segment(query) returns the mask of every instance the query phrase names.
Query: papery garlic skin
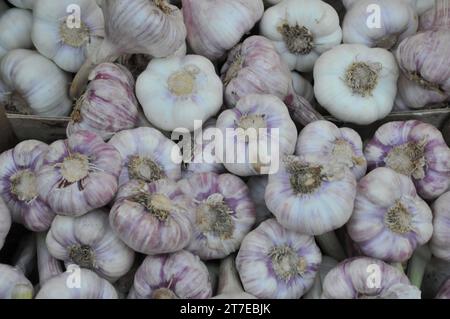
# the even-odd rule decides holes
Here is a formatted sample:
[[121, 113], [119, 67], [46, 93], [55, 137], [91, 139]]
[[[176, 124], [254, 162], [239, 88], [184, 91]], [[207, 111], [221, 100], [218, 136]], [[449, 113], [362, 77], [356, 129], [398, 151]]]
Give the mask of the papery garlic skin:
[[10, 50], [22, 48], [23, 49], [31, 49], [33, 46], [30, 35], [31, 33], [33, 17], [30, 11], [22, 9], [12, 8], [13, 9], [6, 10], [4, 14], [0, 14], [0, 30], [4, 30], [0, 34], [0, 59]]
[[134, 252], [121, 241], [113, 231], [110, 226], [107, 211], [101, 210], [95, 210], [79, 217], [57, 216], [53, 222], [51, 227], [47, 235], [46, 242], [50, 254], [54, 257], [65, 262], [67, 265], [74, 264], [82, 268], [86, 268], [95, 272], [101, 277], [113, 282], [128, 272], [133, 264], [134, 258]]
[[34, 51], [22, 49], [15, 49], [7, 53], [0, 61], [0, 77], [9, 90], [8, 94], [0, 99], [3, 103], [10, 103], [20, 111], [25, 113], [44, 116], [52, 116], [54, 117], [67, 115], [70, 111], [72, 104], [68, 96], [67, 88], [70, 81], [68, 75], [57, 67], [53, 62]]
[[90, 82], [84, 95], [78, 100], [67, 128], [67, 136], [71, 135], [75, 132], [86, 130], [93, 132], [101, 136], [104, 140], [108, 140], [117, 132], [127, 129], [131, 129], [137, 126], [139, 122], [138, 102], [134, 94], [134, 88], [135, 82], [130, 72], [124, 67], [118, 64], [104, 63], [97, 66], [91, 73], [89, 77]]
[[[339, 264], [328, 273], [323, 283], [323, 291], [322, 298], [327, 299], [389, 299], [393, 298], [400, 299], [420, 299], [420, 293], [415, 286], [411, 285], [407, 277], [403, 272], [396, 268], [375, 258], [363, 257], [352, 258], [347, 259]], [[380, 275], [375, 279], [372, 275], [376, 273]]]
[[439, 197], [432, 205], [433, 213], [433, 224], [434, 230], [430, 245], [430, 248], [434, 256], [447, 261], [450, 261], [450, 225], [449, 221], [450, 215], [450, 192], [446, 192]]
[[10, 213], [8, 208], [1, 197], [0, 198], [0, 250], [1, 250], [4, 244], [6, 237], [7, 236], [10, 229], [11, 225], [12, 222]]
[[188, 198], [182, 193], [175, 182], [167, 179], [162, 179], [149, 184], [134, 180], [126, 184], [120, 188], [114, 205], [111, 210], [109, 217], [111, 226], [119, 237], [130, 247], [139, 252], [152, 255], [179, 251], [188, 245], [192, 237], [192, 228], [191, 221], [193, 217]]
[[255, 207], [249, 195], [249, 191], [245, 183], [239, 177], [229, 174], [218, 175], [213, 173], [200, 173], [178, 182], [181, 191], [192, 199], [191, 202], [195, 215], [193, 218], [194, 230], [193, 239], [185, 249], [199, 256], [202, 260], [219, 259], [224, 258], [238, 249], [242, 240], [251, 229], [255, 221]]
[[159, 131], [153, 128], [145, 127], [141, 127], [135, 129], [122, 131], [114, 135], [108, 143], [118, 150], [123, 160], [121, 171], [119, 177], [119, 187], [134, 179], [140, 180], [147, 183], [166, 178], [176, 180], [181, 179], [181, 168], [180, 163], [173, 157], [180, 158], [180, 150], [176, 144], [166, 137]]
[[[403, 103], [412, 108], [420, 108], [428, 105], [432, 103], [444, 102], [450, 99], [450, 63], [447, 58], [447, 55], [442, 53], [450, 51], [450, 34], [447, 30], [443, 30], [421, 32], [402, 41], [399, 46], [396, 52], [396, 57], [401, 71], [408, 83], [408, 85], [400, 83], [398, 93]], [[412, 89], [409, 85], [413, 85]]]
[[[188, 55], [184, 57], [172, 57], [161, 59], [155, 59], [150, 62], [145, 72], [140, 75], [136, 84], [136, 95], [143, 108], [147, 118], [157, 128], [168, 131], [172, 131], [178, 128], [183, 128], [194, 131], [194, 121], [205, 121], [217, 113], [222, 106], [223, 98], [223, 92], [222, 83], [216, 74], [213, 64], [206, 58], [196, 55]], [[165, 109], [160, 109], [163, 104]]]
[[324, 53], [317, 61], [314, 67], [314, 90], [317, 101], [335, 117], [342, 121], [350, 122], [355, 124], [366, 125], [383, 118], [391, 112], [397, 91], [397, 81], [399, 74], [398, 67], [393, 54], [382, 48], [369, 48], [360, 44], [343, 44]]
[[262, 175], [260, 176], [253, 176], [248, 179], [247, 184], [249, 191], [250, 196], [255, 205], [256, 217], [255, 226], [258, 226], [262, 222], [269, 218], [273, 218], [273, 215], [267, 207], [265, 201], [265, 192], [268, 182], [268, 175]]
[[296, 155], [301, 155], [313, 161], [319, 161], [326, 158], [332, 163], [336, 165], [342, 165], [350, 169], [357, 180], [365, 175], [367, 167], [367, 162], [363, 153], [363, 144], [360, 136], [354, 129], [344, 127], [339, 129], [333, 122], [325, 121], [316, 121], [307, 125], [300, 133], [297, 141], [296, 150]]
[[[82, 268], [74, 269], [71, 271], [67, 271], [56, 277], [54, 277], [45, 282], [36, 295], [36, 299], [119, 299], [115, 289], [107, 280], [100, 277], [94, 272], [90, 270]], [[79, 281], [73, 283], [74, 270], [79, 274]]]
[[[359, 43], [371, 47], [376, 47], [390, 49], [396, 46], [401, 41], [407, 37], [415, 34], [418, 27], [418, 18], [416, 13], [411, 5], [402, 1], [376, 0], [362, 0], [351, 6], [351, 9], [347, 11], [343, 23], [343, 43]], [[380, 16], [376, 18], [380, 25], [370, 24], [368, 17], [368, 13], [373, 6], [376, 6]]]
[[[104, 21], [102, 11], [94, 1], [88, 0], [61, 0], [56, 2], [53, 0], [39, 0], [34, 7], [33, 12], [33, 20], [32, 39], [35, 46], [40, 53], [53, 61], [62, 69], [66, 71], [75, 73], [79, 70], [85, 61], [88, 53], [88, 46], [96, 47], [100, 44], [105, 35], [104, 28]], [[73, 20], [73, 14], [80, 14], [75, 23]], [[73, 9], [75, 5], [77, 9]]]
[[47, 246], [46, 242], [47, 232], [36, 233], [36, 246], [37, 264], [39, 279], [39, 283], [41, 287], [46, 281], [63, 273], [64, 272], [62, 264], [59, 260], [53, 257], [50, 253]]
[[[263, 95], [251, 94], [241, 98], [233, 109], [226, 110], [220, 114], [217, 120], [217, 127], [224, 137], [223, 160], [225, 168], [232, 173], [241, 176], [248, 176], [271, 173], [277, 170], [281, 156], [294, 154], [297, 137], [297, 130], [286, 106], [278, 97], [271, 95]], [[261, 144], [267, 146], [262, 148]]]
[[[416, 11], [418, 15], [421, 15], [433, 8], [433, 7], [436, 3], [436, 0], [402, 0], [408, 2], [409, 4], [413, 6], [413, 7]], [[352, 0], [354, 1], [356, 0]]]
[[450, 299], [450, 279], [448, 279], [441, 287], [438, 293], [435, 298], [438, 299]]
[[136, 273], [131, 296], [128, 298], [139, 299], [206, 299], [211, 297], [212, 293], [211, 285], [208, 270], [203, 262], [196, 256], [189, 252], [183, 250], [172, 254], [149, 256], [148, 255]]
[[320, 0], [286, 0], [266, 10], [260, 24], [261, 34], [274, 42], [276, 48], [279, 53], [286, 62], [291, 70], [294, 69], [301, 72], [307, 72], [312, 70], [315, 62], [320, 55], [326, 51], [341, 43], [342, 37], [342, 31], [340, 27], [338, 14], [332, 6]]
[[450, 3], [446, 0], [427, 0], [430, 1], [435, 2], [435, 5], [425, 12], [420, 16], [420, 20], [419, 29], [422, 31], [429, 30], [446, 29], [450, 29], [450, 15], [449, 17], [450, 9]]
[[296, 94], [297, 94], [305, 98], [308, 102], [312, 103], [314, 99], [314, 90], [312, 84], [297, 72], [291, 72], [293, 84], [293, 88]]
[[262, 223], [245, 237], [236, 258], [236, 266], [245, 291], [259, 298], [290, 299], [298, 299], [311, 287], [322, 259], [321, 253], [312, 236], [303, 235], [292, 231], [287, 230], [274, 219], [269, 219]]
[[408, 121], [396, 121], [387, 123], [378, 128], [373, 138], [367, 143], [364, 153], [367, 160], [369, 169], [384, 166], [391, 168], [398, 172], [411, 177], [413, 180], [418, 194], [425, 199], [433, 199], [444, 193], [450, 185], [450, 149], [446, 144], [440, 131], [430, 124], [414, 120]]
[[239, 42], [243, 35], [250, 31], [263, 14], [264, 8], [262, 0], [231, 0], [227, 1], [215, 0], [210, 1], [182, 0], [182, 8], [184, 19], [186, 25], [188, 42], [194, 52], [204, 56], [211, 60], [216, 60], [222, 57], [225, 53]]
[[267, 207], [276, 217], [277, 221], [287, 229], [310, 235], [320, 235], [341, 227], [347, 222], [353, 212], [353, 204], [356, 193], [356, 179], [350, 170], [344, 167], [334, 165], [326, 160], [320, 161], [307, 159], [303, 157], [293, 156], [287, 156], [282, 159], [279, 172], [269, 175], [268, 184], [266, 188], [265, 199]]
[[32, 299], [33, 297], [34, 289], [32, 284], [23, 274], [20, 270], [14, 267], [4, 264], [0, 264], [0, 299]]
[[224, 94], [225, 100], [225, 104], [229, 107], [234, 107], [239, 100], [249, 94], [272, 94], [284, 100], [289, 93], [292, 79], [288, 68], [277, 52], [272, 42], [266, 38], [261, 36], [251, 36], [231, 50], [226, 61], [221, 70], [221, 75], [225, 90]]
[[43, 163], [44, 157], [49, 150], [49, 146], [42, 142], [34, 140], [29, 140], [17, 144], [15, 148], [7, 151], [0, 155], [0, 195], [4, 200], [10, 211], [14, 221], [23, 225], [28, 229], [32, 231], [44, 231], [49, 228], [55, 216], [55, 212], [48, 205], [44, 197], [40, 196], [38, 190], [37, 176]]
[[33, 9], [34, 5], [38, 0], [7, 0], [16, 7], [26, 9]]
[[44, 156], [44, 163], [38, 173], [37, 182], [39, 194], [57, 214], [68, 216], [81, 216], [94, 209], [107, 205], [115, 196], [118, 186], [118, 178], [122, 165], [122, 159], [119, 152], [112, 146], [107, 144], [97, 134], [86, 131], [81, 131], [72, 135], [66, 140], [60, 140], [50, 144], [48, 153]]
[[359, 181], [353, 214], [347, 224], [347, 230], [349, 235], [362, 251], [364, 255], [391, 262], [403, 262], [409, 259], [416, 248], [428, 242], [433, 233], [432, 216], [431, 210], [426, 203], [417, 194], [413, 183], [409, 178], [388, 168], [381, 167], [372, 171]]

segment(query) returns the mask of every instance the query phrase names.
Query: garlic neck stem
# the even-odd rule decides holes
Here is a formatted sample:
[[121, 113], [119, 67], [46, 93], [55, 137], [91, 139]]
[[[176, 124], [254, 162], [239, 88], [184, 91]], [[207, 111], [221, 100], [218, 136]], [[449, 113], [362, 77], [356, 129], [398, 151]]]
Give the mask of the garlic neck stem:
[[217, 295], [226, 294], [230, 294], [239, 293], [244, 291], [241, 285], [240, 281], [239, 276], [235, 267], [235, 260], [233, 256], [229, 256], [223, 260], [220, 265], [219, 283], [218, 288]]
[[331, 231], [321, 235], [315, 236], [315, 238], [319, 245], [322, 249], [324, 255], [327, 255], [332, 257], [338, 261], [343, 261], [346, 257], [344, 250], [335, 233], [335, 231]]
[[431, 252], [428, 245], [424, 245], [416, 249], [416, 250], [411, 258], [408, 263], [407, 275], [411, 283], [420, 289], [425, 271], [427, 265], [431, 258]]
[[318, 111], [314, 109], [310, 103], [304, 98], [296, 94], [293, 88], [292, 83], [290, 86], [289, 92], [284, 101], [289, 110], [292, 118], [295, 123], [300, 125], [305, 126], [310, 123], [319, 120], [323, 120], [324, 118]]
[[41, 285], [51, 278], [56, 276], [64, 272], [61, 263], [55, 257], [51, 256], [46, 245], [46, 233], [36, 233], [37, 258], [37, 264], [39, 277], [39, 281]]
[[36, 239], [34, 234], [30, 234], [24, 241], [19, 244], [18, 253], [14, 259], [14, 263], [15, 268], [19, 270], [26, 276], [33, 270], [34, 264], [34, 259], [36, 255]]

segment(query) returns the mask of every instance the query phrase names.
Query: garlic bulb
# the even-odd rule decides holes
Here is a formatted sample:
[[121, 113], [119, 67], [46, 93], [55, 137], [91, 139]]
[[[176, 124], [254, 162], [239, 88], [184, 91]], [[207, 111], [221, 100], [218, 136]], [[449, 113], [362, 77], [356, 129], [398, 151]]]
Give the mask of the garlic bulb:
[[64, 116], [69, 113], [72, 105], [67, 93], [67, 87], [70, 80], [67, 74], [62, 71], [51, 61], [34, 51], [22, 49], [15, 49], [7, 53], [0, 61], [0, 76], [9, 91], [4, 97], [0, 97], [0, 101], [13, 106], [18, 110], [24, 113], [46, 116]]
[[0, 59], [10, 50], [22, 48], [23, 49], [30, 49], [33, 45], [31, 41], [31, 33], [33, 17], [30, 11], [22, 9], [13, 8], [8, 10], [3, 14], [0, 14], [0, 30], [7, 30], [0, 32]]
[[250, 196], [252, 200], [255, 205], [256, 217], [255, 226], [257, 226], [266, 219], [273, 218], [273, 215], [267, 207], [265, 201], [265, 192], [268, 182], [268, 175], [263, 175], [261, 176], [253, 176], [249, 178], [247, 184], [249, 191]]
[[37, 179], [38, 193], [57, 214], [69, 216], [81, 216], [94, 209], [102, 207], [109, 203], [115, 195], [118, 187], [118, 178], [122, 162], [119, 152], [113, 146], [106, 144], [97, 134], [86, 131], [81, 131], [72, 135], [66, 140], [60, 140], [51, 144], [48, 152], [44, 158], [44, 163], [38, 173]]
[[8, 206], [14, 221], [23, 225], [28, 229], [34, 231], [45, 231], [50, 227], [51, 223], [55, 216], [54, 211], [48, 206], [44, 197], [39, 195], [38, 189], [37, 176], [43, 162], [44, 157], [50, 148], [47, 144], [33, 140], [18, 143], [15, 148], [8, 151], [0, 155], [0, 195]]
[[312, 285], [322, 258], [321, 253], [315, 242], [313, 237], [287, 230], [274, 219], [269, 219], [262, 223], [245, 237], [236, 258], [236, 265], [245, 291], [259, 298], [292, 299], [299, 299]]
[[450, 277], [442, 286], [437, 295], [436, 294], [436, 299], [450, 299]]
[[252, 227], [255, 221], [255, 207], [249, 195], [249, 191], [245, 183], [239, 178], [230, 174], [225, 174], [219, 175], [212, 173], [200, 173], [178, 182], [181, 191], [192, 199], [193, 209], [196, 215], [193, 217], [194, 231], [192, 239], [186, 249], [194, 253], [204, 260], [224, 258], [238, 249], [242, 240]]
[[406, 84], [399, 85], [399, 94], [402, 99], [404, 104], [412, 108], [420, 108], [432, 103], [444, 102], [450, 99], [450, 62], [444, 52], [450, 51], [450, 34], [447, 30], [443, 30], [421, 32], [402, 41], [399, 46], [396, 52], [397, 59], [400, 69], [408, 82], [414, 87], [410, 89]]
[[16, 7], [26, 9], [33, 9], [34, 5], [38, 0], [7, 0]]
[[[196, 55], [188, 55], [183, 57], [170, 57], [162, 59], [155, 59], [150, 62], [146, 70], [139, 77], [136, 84], [136, 95], [143, 108], [147, 118], [157, 128], [168, 131], [172, 131], [178, 128], [182, 128], [194, 131], [194, 121], [205, 121], [217, 113], [222, 106], [223, 98], [223, 92], [222, 83], [216, 74], [213, 64], [206, 58]], [[160, 109], [163, 104], [165, 109]]]
[[449, 233], [450, 227], [448, 220], [450, 217], [450, 192], [447, 192], [442, 195], [434, 202], [432, 207], [434, 216], [433, 223], [434, 230], [432, 238], [430, 247], [433, 255], [446, 261], [450, 261], [450, 237]]
[[85, 93], [77, 102], [67, 128], [67, 135], [69, 136], [78, 131], [87, 130], [95, 133], [101, 136], [104, 140], [108, 140], [117, 132], [136, 127], [139, 121], [138, 112], [138, 103], [134, 94], [134, 80], [130, 72], [124, 67], [118, 64], [104, 63], [97, 66], [91, 73], [89, 77], [90, 82]]
[[126, 184], [120, 188], [114, 205], [111, 210], [109, 217], [112, 228], [125, 243], [136, 251], [147, 254], [159, 254], [179, 251], [187, 246], [192, 236], [192, 227], [191, 223], [192, 215], [187, 197], [183, 195], [175, 182], [167, 179], [162, 179], [149, 184], [134, 180]]
[[210, 298], [212, 293], [208, 270], [203, 262], [196, 256], [184, 250], [171, 254], [148, 256], [146, 258], [136, 273], [133, 288], [133, 293], [130, 297], [137, 299], [205, 299]]
[[283, 100], [289, 95], [291, 86], [292, 79], [288, 68], [277, 52], [272, 42], [261, 36], [251, 36], [231, 50], [226, 61], [221, 70], [221, 75], [225, 90], [224, 94], [225, 100], [225, 104], [229, 107], [234, 107], [239, 100], [249, 94], [271, 94], [276, 96]]
[[91, 48], [87, 60], [76, 76], [71, 87], [71, 96], [77, 98], [82, 92], [90, 71], [98, 64], [113, 61], [123, 54], [147, 54], [157, 58], [169, 56], [185, 45], [186, 31], [181, 10], [163, 0], [135, 0], [131, 1], [125, 0], [109, 0], [100, 2], [104, 17], [106, 37], [99, 46]]
[[64, 272], [63, 268], [59, 260], [53, 257], [50, 253], [47, 246], [46, 241], [47, 233], [37, 233], [36, 237], [37, 263], [39, 279], [39, 283], [41, 286], [49, 279], [59, 275]]
[[[343, 43], [359, 43], [371, 47], [378, 47], [388, 49], [395, 47], [401, 41], [407, 37], [415, 34], [418, 27], [418, 18], [416, 13], [412, 6], [405, 2], [401, 1], [377, 0], [362, 0], [351, 6], [351, 9], [346, 12], [343, 24]], [[370, 17], [374, 15], [374, 12], [379, 12], [377, 19]], [[372, 10], [369, 8], [376, 8], [377, 11]]]
[[142, 127], [134, 129], [122, 131], [114, 135], [108, 143], [118, 150], [123, 160], [122, 168], [119, 177], [119, 187], [134, 179], [149, 183], [161, 179], [166, 178], [176, 180], [181, 179], [181, 170], [180, 163], [174, 161], [174, 157], [179, 157], [180, 151], [177, 145], [156, 129], [147, 127]]
[[266, 174], [276, 171], [279, 165], [280, 157], [293, 154], [295, 150], [295, 145], [297, 138], [297, 130], [284, 103], [278, 97], [271, 95], [264, 95], [250, 94], [239, 100], [235, 107], [220, 114], [217, 120], [217, 126], [224, 137], [223, 154], [224, 158], [223, 162], [225, 167], [229, 172], [241, 176], [246, 176]]
[[11, 225], [12, 222], [10, 213], [8, 208], [1, 197], [0, 198], [0, 250], [1, 250], [4, 244], [6, 238], [10, 229]]
[[430, 124], [414, 120], [408, 121], [399, 121], [387, 123], [378, 128], [373, 139], [368, 142], [365, 148], [365, 156], [368, 162], [369, 169], [382, 166], [389, 167], [397, 172], [411, 177], [413, 180], [418, 193], [423, 199], [432, 199], [437, 197], [444, 193], [450, 185], [450, 149], [446, 144], [440, 131]]
[[109, 225], [108, 214], [102, 210], [95, 210], [79, 217], [57, 216], [53, 222], [46, 239], [46, 243], [49, 251], [52, 256], [60, 260], [64, 261], [67, 265], [74, 264], [80, 267], [89, 269], [95, 272], [101, 277], [113, 281], [126, 274], [132, 268], [134, 257], [134, 252], [123, 243], [115, 234]]
[[379, 48], [369, 48], [360, 44], [343, 44], [323, 54], [317, 61], [314, 68], [314, 90], [317, 101], [335, 117], [340, 120], [357, 124], [366, 125], [383, 118], [391, 112], [397, 91], [396, 85], [399, 74], [398, 68], [394, 56], [389, 51]]
[[75, 73], [79, 70], [85, 61], [88, 53], [88, 46], [96, 47], [100, 44], [105, 35], [104, 28], [104, 21], [102, 11], [94, 1], [88, 0], [62, 0], [56, 2], [53, 0], [39, 0], [34, 7], [33, 12], [34, 19], [33, 20], [32, 39], [35, 46], [40, 53], [53, 61], [62, 69], [66, 71]]
[[20, 270], [14, 267], [4, 264], [0, 264], [0, 299], [32, 299], [34, 290], [32, 284], [24, 275]]
[[74, 268], [68, 270], [60, 275], [52, 278], [45, 282], [36, 295], [36, 299], [118, 299], [117, 293], [114, 287], [106, 280], [100, 277], [94, 272], [90, 270], [82, 268]]
[[211, 299], [257, 299], [256, 297], [244, 291], [239, 278], [235, 265], [235, 257], [231, 255], [221, 261], [220, 267], [218, 294]]
[[400, 270], [392, 266], [377, 259], [365, 257], [346, 259], [330, 271], [325, 278], [323, 284], [323, 291], [322, 298], [329, 299], [421, 299], [421, 292], [414, 286], [410, 285], [409, 281], [405, 274]]
[[313, 161], [323, 160], [325, 158], [331, 163], [348, 167], [353, 173], [357, 180], [365, 175], [367, 167], [367, 163], [362, 151], [363, 145], [361, 138], [357, 132], [350, 128], [339, 128], [331, 122], [327, 121], [315, 121], [303, 128], [299, 135], [296, 148], [296, 154], [303, 156]]
[[356, 193], [356, 179], [350, 170], [339, 165], [334, 165], [325, 158], [321, 161], [311, 161], [303, 157], [293, 156], [286, 156], [282, 161], [278, 172], [270, 175], [265, 195], [266, 204], [269, 209], [276, 217], [278, 222], [288, 229], [310, 235], [321, 235], [343, 226], [348, 220], [352, 213], [354, 200]]
[[359, 181], [353, 214], [347, 224], [348, 233], [365, 255], [387, 261], [394, 262], [403, 262], [409, 259], [415, 249], [429, 241], [433, 232], [432, 217], [431, 209], [417, 194], [413, 183], [408, 177], [397, 173], [389, 168], [380, 167], [372, 171]]
[[182, 0], [182, 9], [187, 32], [188, 43], [195, 53], [202, 55], [212, 60], [220, 59], [225, 53], [239, 42], [243, 35], [250, 31], [263, 14], [264, 8], [262, 0], [231, 0], [227, 1], [215, 0], [210, 1]]
[[314, 90], [312, 84], [297, 72], [291, 72], [292, 79], [293, 83], [293, 88], [296, 94], [305, 98], [308, 102], [312, 103], [314, 99]]
[[276, 48], [283, 59], [288, 65], [291, 70], [296, 70], [302, 72], [312, 71], [314, 64], [319, 56], [326, 51], [340, 44], [342, 39], [342, 31], [340, 27], [338, 14], [332, 6], [320, 0], [286, 0], [266, 10], [260, 24], [261, 34], [274, 42]]
[[447, 0], [436, 0], [435, 6], [430, 9], [420, 16], [420, 30], [424, 31], [424, 30], [447, 29], [447, 31], [450, 27], [450, 2]]

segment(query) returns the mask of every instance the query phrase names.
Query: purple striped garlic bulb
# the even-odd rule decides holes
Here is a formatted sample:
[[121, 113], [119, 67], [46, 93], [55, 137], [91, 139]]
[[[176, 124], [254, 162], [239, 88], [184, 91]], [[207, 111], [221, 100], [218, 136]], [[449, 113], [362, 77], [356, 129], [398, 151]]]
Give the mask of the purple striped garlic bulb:
[[89, 76], [90, 83], [89, 83], [86, 91], [76, 104], [67, 128], [67, 135], [69, 136], [76, 132], [84, 130], [94, 132], [106, 140], [110, 139], [116, 132], [136, 127], [139, 121], [138, 110], [138, 103], [134, 93], [134, 88], [135, 82], [130, 72], [124, 67], [120, 65], [111, 63], [104, 63], [99, 65], [93, 70]]
[[411, 108], [421, 108], [431, 104], [444, 102], [450, 100], [450, 61], [445, 53], [450, 51], [450, 34], [448, 30], [442, 29], [443, 30], [421, 32], [402, 41], [396, 51], [397, 62], [404, 77], [399, 83], [397, 100], [397, 104], [404, 104]]
[[106, 211], [98, 209], [79, 217], [57, 216], [54, 220], [46, 238], [46, 244], [51, 255], [59, 260], [62, 260], [67, 265], [75, 264], [82, 268], [86, 268], [92, 270], [101, 277], [113, 282], [125, 274], [131, 269], [134, 259], [134, 251], [124, 244], [114, 232], [109, 223], [108, 215]]
[[174, 160], [180, 155], [180, 151], [176, 144], [166, 137], [159, 131], [153, 128], [147, 127], [142, 127], [134, 129], [122, 131], [114, 135], [108, 143], [119, 151], [123, 160], [122, 168], [119, 177], [119, 187], [132, 180], [139, 180], [148, 183], [166, 178], [176, 180], [181, 179], [181, 166], [179, 162]]
[[217, 127], [224, 137], [223, 162], [225, 167], [229, 172], [241, 176], [248, 176], [272, 173], [278, 169], [280, 158], [294, 153], [297, 136], [297, 130], [284, 103], [277, 97], [273, 95], [251, 94], [241, 98], [234, 108], [227, 110], [220, 114], [217, 120]]
[[206, 299], [212, 297], [212, 291], [210, 279], [207, 267], [198, 257], [187, 251], [183, 250], [175, 253], [151, 256], [147, 256], [142, 264], [139, 268], [136, 273], [132, 290], [129, 296], [130, 299]]
[[94, 272], [87, 269], [75, 267], [59, 275], [50, 279], [44, 283], [36, 295], [36, 299], [118, 299], [117, 293], [114, 287], [107, 280], [100, 277]]
[[37, 179], [38, 193], [58, 215], [81, 216], [94, 209], [107, 205], [115, 196], [118, 186], [118, 177], [121, 169], [122, 159], [119, 152], [112, 146], [105, 143], [100, 136], [88, 131], [81, 131], [72, 135], [66, 140], [60, 140], [51, 144], [47, 153], [44, 158], [44, 163], [38, 172]]
[[441, 287], [435, 298], [438, 299], [450, 299], [450, 277]]
[[203, 1], [191, 0], [182, 0], [182, 9], [187, 32], [188, 43], [195, 53], [202, 55], [211, 60], [216, 60], [222, 58], [228, 50], [235, 46], [246, 33], [250, 31], [253, 27], [260, 19], [264, 12], [264, 6], [262, 0], [230, 0], [226, 1], [218, 0]]
[[324, 280], [322, 298], [327, 299], [421, 299], [421, 293], [415, 286], [411, 285], [406, 275], [399, 269], [377, 259], [365, 257], [349, 258], [340, 263], [327, 274]]
[[425, 199], [433, 199], [444, 193], [450, 185], [450, 149], [446, 144], [440, 131], [432, 125], [415, 120], [408, 121], [397, 121], [387, 123], [378, 128], [373, 138], [367, 143], [364, 153], [367, 160], [369, 169], [385, 166], [391, 168], [397, 172], [411, 177], [414, 182], [417, 191], [420, 196]]
[[9, 232], [11, 225], [12, 222], [10, 212], [8, 208], [1, 197], [0, 198], [0, 250], [1, 250], [5, 242], [5, 240]]
[[356, 179], [349, 169], [329, 163], [326, 158], [322, 161], [313, 161], [297, 156], [286, 156], [282, 161], [278, 172], [270, 175], [265, 195], [266, 204], [269, 209], [276, 217], [277, 221], [287, 229], [310, 235], [321, 235], [341, 227], [346, 223], [352, 214], [354, 201], [356, 193]]
[[22, 224], [28, 229], [34, 231], [44, 231], [49, 228], [55, 215], [54, 211], [50, 208], [45, 197], [39, 194], [39, 188], [37, 178], [47, 152], [50, 150], [47, 144], [34, 140], [29, 140], [17, 144], [16, 147], [0, 155], [0, 196], [3, 198], [11, 213], [13, 221]]
[[433, 232], [431, 208], [417, 194], [413, 183], [409, 178], [388, 168], [381, 167], [372, 171], [359, 181], [353, 214], [347, 224], [347, 232], [365, 255], [391, 262], [404, 262], [411, 257], [415, 249], [429, 241]]
[[32, 283], [26, 278], [20, 269], [4, 264], [0, 264], [0, 299], [33, 299], [34, 289]]
[[430, 248], [433, 255], [443, 260], [450, 261], [450, 190], [442, 195], [434, 202], [432, 206], [433, 214], [433, 229], [434, 229], [431, 241]]
[[251, 229], [255, 222], [255, 207], [250, 197], [248, 187], [239, 177], [229, 174], [200, 173], [178, 182], [182, 192], [191, 198], [191, 203], [195, 212], [193, 217], [194, 231], [192, 239], [186, 249], [197, 255], [204, 260], [215, 259], [221, 259], [238, 250], [242, 240]]
[[303, 128], [299, 135], [296, 147], [296, 154], [312, 160], [322, 160], [325, 158], [331, 163], [349, 168], [355, 176], [357, 180], [365, 175], [367, 167], [367, 163], [363, 153], [363, 144], [361, 138], [357, 132], [350, 128], [339, 128], [331, 122], [327, 121], [315, 121]]
[[256, 216], [255, 226], [257, 226], [266, 219], [273, 218], [273, 215], [267, 207], [265, 201], [265, 193], [268, 182], [268, 175], [261, 175], [259, 176], [253, 176], [248, 179], [247, 184], [249, 191], [250, 196], [254, 204], [255, 204]]
[[292, 231], [287, 230], [274, 219], [269, 219], [262, 223], [245, 237], [236, 258], [236, 265], [245, 291], [259, 298], [282, 299], [299, 299], [312, 286], [322, 259], [321, 253], [312, 236], [305, 235]]
[[192, 226], [191, 222], [192, 216], [189, 200], [184, 196], [175, 182], [167, 179], [162, 179], [149, 184], [134, 180], [126, 184], [120, 188], [114, 205], [111, 210], [109, 217], [111, 226], [117, 235], [130, 247], [139, 252], [152, 255], [179, 251], [188, 245], [192, 237]]

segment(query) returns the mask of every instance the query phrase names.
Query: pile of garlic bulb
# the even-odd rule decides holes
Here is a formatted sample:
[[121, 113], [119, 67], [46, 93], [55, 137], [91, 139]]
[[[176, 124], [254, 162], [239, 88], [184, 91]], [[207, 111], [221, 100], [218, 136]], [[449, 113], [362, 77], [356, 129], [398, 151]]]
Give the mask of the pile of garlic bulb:
[[[393, 299], [448, 298], [449, 274], [437, 282], [427, 282], [427, 274], [437, 271], [433, 263], [450, 265], [450, 149], [440, 128], [419, 117], [408, 119], [411, 109], [446, 107], [450, 97], [450, 0], [349, 0], [337, 1], [315, 0], [102, 0], [9, 0], [9, 5], [0, 0], [0, 106], [10, 113], [68, 120], [65, 136], [51, 141], [25, 140], [0, 154], [0, 251], [18, 250], [16, 258], [0, 258], [0, 299], [262, 299]], [[19, 242], [10, 236], [18, 226], [27, 235]], [[404, 120], [388, 121], [391, 112], [404, 112]]]

